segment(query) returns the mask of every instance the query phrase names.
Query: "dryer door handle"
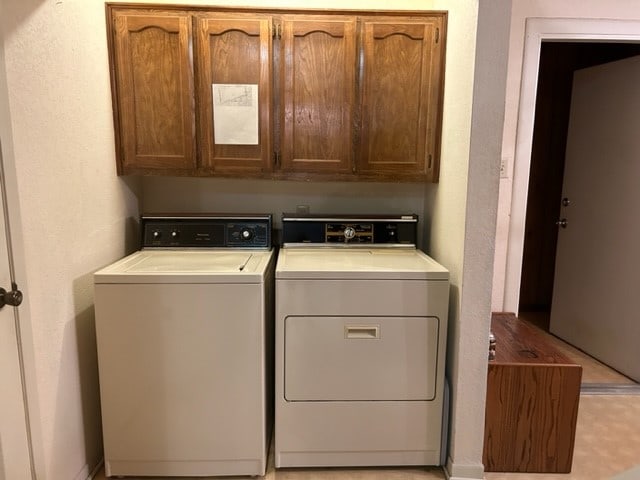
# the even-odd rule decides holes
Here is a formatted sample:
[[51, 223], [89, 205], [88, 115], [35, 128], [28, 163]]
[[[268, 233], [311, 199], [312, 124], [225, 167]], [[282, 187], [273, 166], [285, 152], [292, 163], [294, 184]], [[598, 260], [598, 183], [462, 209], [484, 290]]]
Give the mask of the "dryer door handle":
[[345, 332], [345, 339], [380, 339], [380, 325], [345, 325], [344, 334]]

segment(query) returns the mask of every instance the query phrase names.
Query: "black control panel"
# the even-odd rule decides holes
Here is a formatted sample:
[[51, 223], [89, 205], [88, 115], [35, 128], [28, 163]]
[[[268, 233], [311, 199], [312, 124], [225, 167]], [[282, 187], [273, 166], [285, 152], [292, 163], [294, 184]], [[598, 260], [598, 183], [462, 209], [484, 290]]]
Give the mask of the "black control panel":
[[142, 248], [271, 248], [271, 240], [272, 220], [271, 215], [190, 215], [178, 216], [170, 215], [150, 214], [141, 216]]
[[285, 246], [293, 244], [330, 244], [334, 245], [360, 244], [367, 245], [387, 244], [417, 245], [417, 224], [418, 218], [416, 214], [392, 216], [388, 215], [380, 216], [357, 216], [309, 215], [283, 214], [282, 242]]

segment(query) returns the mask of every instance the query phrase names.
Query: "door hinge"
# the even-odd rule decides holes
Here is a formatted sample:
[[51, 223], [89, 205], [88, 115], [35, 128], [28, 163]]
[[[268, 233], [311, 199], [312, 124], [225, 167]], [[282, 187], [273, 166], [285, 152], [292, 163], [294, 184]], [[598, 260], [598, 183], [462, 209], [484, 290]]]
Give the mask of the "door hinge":
[[440, 42], [439, 41], [439, 28], [437, 27], [436, 26], [435, 42], [436, 43]]
[[430, 170], [432, 167], [432, 154], [429, 154], [428, 157], [428, 169]]

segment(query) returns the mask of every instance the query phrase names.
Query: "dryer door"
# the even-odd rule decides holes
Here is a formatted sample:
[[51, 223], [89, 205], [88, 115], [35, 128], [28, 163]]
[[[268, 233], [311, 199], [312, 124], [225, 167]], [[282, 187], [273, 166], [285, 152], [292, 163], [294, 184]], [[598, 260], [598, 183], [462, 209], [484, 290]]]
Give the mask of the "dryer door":
[[439, 318], [424, 316], [413, 317], [303, 316], [288, 316], [285, 320], [285, 399], [291, 401], [431, 400], [435, 399]]

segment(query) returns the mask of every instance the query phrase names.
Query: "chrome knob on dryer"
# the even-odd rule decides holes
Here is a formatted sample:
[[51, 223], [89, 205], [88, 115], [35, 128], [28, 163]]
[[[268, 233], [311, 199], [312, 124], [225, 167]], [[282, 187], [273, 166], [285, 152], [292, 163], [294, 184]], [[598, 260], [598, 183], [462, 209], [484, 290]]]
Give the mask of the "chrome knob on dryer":
[[242, 229], [240, 235], [241, 233], [241, 238], [246, 241], [250, 240], [254, 237], [254, 233], [252, 230], [248, 229]]
[[344, 234], [345, 239], [350, 240], [354, 238], [356, 234], [356, 232], [354, 228], [350, 226], [347, 226], [344, 230], [343, 234]]

